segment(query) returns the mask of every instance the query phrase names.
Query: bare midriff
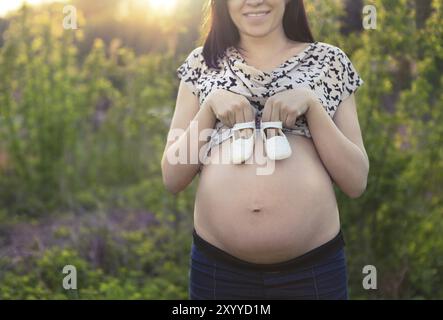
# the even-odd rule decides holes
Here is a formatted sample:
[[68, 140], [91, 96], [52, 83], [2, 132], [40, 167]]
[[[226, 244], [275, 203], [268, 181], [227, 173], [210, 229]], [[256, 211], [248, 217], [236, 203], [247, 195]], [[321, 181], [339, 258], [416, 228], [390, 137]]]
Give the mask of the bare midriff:
[[212, 148], [208, 158], [209, 162], [202, 167], [197, 188], [194, 216], [194, 226], [197, 233], [209, 243], [240, 259], [254, 263], [275, 263], [287, 260], [301, 255], [327, 242], [336, 236], [340, 228], [339, 214], [332, 181], [318, 154], [312, 139], [300, 135], [286, 134], [292, 149], [292, 154], [288, 159], [267, 162], [264, 152], [259, 130], [257, 131], [254, 154], [245, 164], [229, 164], [230, 139]]

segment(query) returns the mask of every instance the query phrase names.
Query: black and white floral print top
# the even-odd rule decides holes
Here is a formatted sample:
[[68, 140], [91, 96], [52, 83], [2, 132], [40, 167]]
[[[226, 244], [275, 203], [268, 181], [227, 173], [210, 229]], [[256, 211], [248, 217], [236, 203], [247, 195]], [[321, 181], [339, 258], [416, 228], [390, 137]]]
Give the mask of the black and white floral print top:
[[[233, 46], [226, 49], [225, 54], [218, 62], [222, 69], [209, 68], [206, 64], [202, 54], [203, 46], [195, 48], [177, 70], [178, 77], [184, 81], [198, 98], [201, 106], [212, 90], [221, 88], [245, 96], [254, 108], [257, 126], [261, 117], [264, 106], [267, 99], [277, 93], [299, 87], [308, 88], [315, 92], [328, 114], [332, 118], [341, 102], [354, 92], [363, 82], [347, 55], [338, 47], [322, 42], [312, 42], [303, 51], [288, 59], [271, 72], [265, 72], [247, 64], [240, 52]], [[207, 145], [206, 155], [213, 146], [222, 142], [231, 137], [233, 133], [230, 128], [224, 125], [217, 119], [214, 131]], [[311, 136], [305, 116], [297, 118], [295, 129], [283, 128], [283, 133], [296, 134], [311, 138]]]

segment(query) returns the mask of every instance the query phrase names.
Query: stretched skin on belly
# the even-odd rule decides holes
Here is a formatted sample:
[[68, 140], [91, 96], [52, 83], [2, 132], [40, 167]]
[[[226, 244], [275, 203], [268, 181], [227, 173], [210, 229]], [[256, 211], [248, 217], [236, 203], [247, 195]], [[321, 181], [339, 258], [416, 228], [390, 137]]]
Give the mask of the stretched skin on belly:
[[[194, 223], [197, 233], [212, 244], [244, 260], [259, 263], [270, 263], [290, 259], [318, 246], [331, 239], [337, 234], [340, 227], [339, 216], [335, 195], [330, 177], [322, 163], [311, 139], [301, 136], [287, 134], [293, 153], [289, 159], [275, 161], [274, 173], [267, 175], [257, 175], [257, 168], [264, 166], [255, 163], [238, 165], [210, 163], [202, 168], [197, 191], [194, 215]], [[222, 147], [225, 156], [229, 157], [229, 139], [216, 148], [211, 149], [210, 159], [217, 159]], [[262, 142], [256, 141], [254, 157], [263, 154]]]

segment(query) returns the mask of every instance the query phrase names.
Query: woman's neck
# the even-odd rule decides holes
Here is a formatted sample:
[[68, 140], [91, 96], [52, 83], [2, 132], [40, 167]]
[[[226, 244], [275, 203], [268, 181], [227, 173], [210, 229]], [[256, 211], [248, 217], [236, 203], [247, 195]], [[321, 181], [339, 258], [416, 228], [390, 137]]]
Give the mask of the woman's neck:
[[276, 31], [267, 35], [263, 37], [253, 37], [246, 35], [242, 35], [241, 39], [239, 43], [240, 48], [243, 49], [242, 53], [247, 59], [257, 61], [269, 61], [273, 57], [275, 57], [275, 52], [285, 52], [290, 46], [293, 42], [285, 36], [283, 31], [276, 30]]

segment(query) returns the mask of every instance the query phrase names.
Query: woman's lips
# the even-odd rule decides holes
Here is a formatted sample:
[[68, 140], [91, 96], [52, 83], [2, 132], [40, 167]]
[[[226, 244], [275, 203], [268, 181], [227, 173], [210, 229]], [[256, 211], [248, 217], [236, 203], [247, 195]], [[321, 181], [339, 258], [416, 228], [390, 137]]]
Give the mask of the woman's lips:
[[245, 18], [249, 21], [254, 22], [260, 22], [266, 19], [270, 12], [269, 10], [268, 12], [262, 13], [256, 15], [252, 15], [244, 14]]

